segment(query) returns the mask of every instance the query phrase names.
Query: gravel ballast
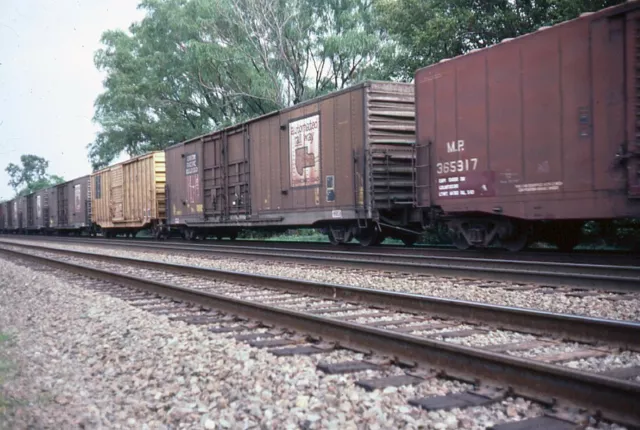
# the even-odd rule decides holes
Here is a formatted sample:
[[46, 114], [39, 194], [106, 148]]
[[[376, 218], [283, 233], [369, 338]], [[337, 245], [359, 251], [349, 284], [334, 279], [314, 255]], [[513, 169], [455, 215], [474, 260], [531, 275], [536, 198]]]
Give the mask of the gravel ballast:
[[[424, 428], [433, 429], [461, 428], [480, 429], [499, 422], [516, 420], [542, 414], [539, 406], [519, 398], [505, 400], [491, 406], [444, 412], [426, 412], [408, 405], [406, 401], [417, 396], [440, 395], [465, 389], [465, 384], [439, 379], [428, 380], [420, 385], [367, 392], [353, 384], [356, 378], [398, 373], [398, 368], [347, 375], [325, 375], [314, 368], [319, 360], [341, 361], [362, 358], [359, 354], [342, 351], [308, 357], [275, 357], [267, 352], [209, 332], [203, 327], [172, 321], [136, 308], [119, 299], [81, 288], [75, 281], [53, 276], [47, 271], [34, 271], [0, 258], [0, 333], [12, 334], [12, 340], [3, 347], [2, 358], [11, 361], [15, 370], [0, 387], [2, 397], [14, 401], [0, 418], [0, 428], [110, 428], [119, 429], [219, 428], [348, 429]], [[621, 428], [603, 425], [599, 428]]]
[[[302, 264], [280, 263], [274, 261], [203, 257], [199, 254], [185, 255], [162, 254], [156, 251], [144, 252], [76, 244], [48, 242], [45, 246], [109, 255], [142, 259], [242, 272], [255, 273], [368, 288], [474, 301], [510, 306], [543, 310], [553, 312], [621, 320], [640, 321], [640, 294], [635, 294], [636, 299], [620, 301], [612, 301], [594, 296], [580, 297], [573, 297], [558, 293], [542, 294], [537, 290], [511, 291], [496, 287], [486, 288], [489, 283], [480, 280], [474, 281], [440, 277], [379, 272], [368, 270], [337, 268], [329, 268]], [[602, 297], [611, 295], [603, 291]], [[19, 240], [9, 239], [19, 244]]]

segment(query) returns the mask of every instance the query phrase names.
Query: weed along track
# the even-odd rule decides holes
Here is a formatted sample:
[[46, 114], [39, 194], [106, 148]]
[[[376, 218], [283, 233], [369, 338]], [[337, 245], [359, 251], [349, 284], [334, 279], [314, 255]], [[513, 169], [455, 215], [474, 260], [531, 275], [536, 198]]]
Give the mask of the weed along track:
[[[550, 427], [566, 425], [560, 418], [575, 422], [596, 417], [624, 424], [638, 424], [640, 417], [635, 401], [640, 394], [640, 354], [640, 324], [547, 313], [543, 312], [403, 294], [174, 265], [139, 260], [52, 250], [25, 253], [3, 247], [1, 252], [21, 260], [44, 264], [78, 275], [98, 279], [98, 288], [147, 311], [166, 315], [173, 320], [206, 326], [214, 333], [222, 333], [278, 356], [319, 355], [317, 369], [327, 374], [351, 375], [355, 384], [367, 390], [393, 391], [399, 387], [416, 386], [416, 397], [408, 399], [401, 407], [422, 408], [429, 411], [486, 406], [515, 396], [533, 400], [540, 409], [535, 420], [550, 420]], [[458, 382], [438, 396], [420, 396], [419, 387], [447, 380]], [[582, 412], [567, 412], [571, 406], [582, 408]]]

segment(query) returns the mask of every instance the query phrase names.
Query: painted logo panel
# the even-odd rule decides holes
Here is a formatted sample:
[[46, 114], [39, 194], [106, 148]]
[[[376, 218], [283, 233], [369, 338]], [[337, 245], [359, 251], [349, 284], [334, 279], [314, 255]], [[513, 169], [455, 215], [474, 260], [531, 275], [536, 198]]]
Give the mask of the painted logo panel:
[[293, 121], [289, 125], [290, 172], [290, 187], [320, 186], [321, 179], [320, 174], [320, 116], [318, 114]]
[[194, 204], [200, 200], [200, 186], [199, 177], [198, 158], [197, 153], [191, 153], [185, 155], [185, 169], [187, 193], [187, 203]]
[[37, 218], [39, 218], [42, 216], [41, 197], [42, 196], [38, 195], [36, 197], [36, 202]]
[[79, 184], [74, 186], [74, 195], [75, 209], [77, 212], [81, 211], [81, 184]]

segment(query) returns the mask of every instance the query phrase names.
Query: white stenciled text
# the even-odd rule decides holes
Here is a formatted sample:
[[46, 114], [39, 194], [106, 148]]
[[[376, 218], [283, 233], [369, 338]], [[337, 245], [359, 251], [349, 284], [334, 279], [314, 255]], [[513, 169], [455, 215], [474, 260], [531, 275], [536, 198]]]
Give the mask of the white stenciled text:
[[459, 141], [454, 141], [446, 142], [447, 150], [448, 153], [461, 152], [465, 151], [464, 150], [464, 144], [465, 146], [464, 140], [457, 140]]
[[437, 169], [437, 174], [443, 174], [454, 173], [459, 172], [472, 171], [477, 169], [478, 162], [478, 158], [469, 158], [467, 159], [463, 159], [437, 163], [436, 167]]

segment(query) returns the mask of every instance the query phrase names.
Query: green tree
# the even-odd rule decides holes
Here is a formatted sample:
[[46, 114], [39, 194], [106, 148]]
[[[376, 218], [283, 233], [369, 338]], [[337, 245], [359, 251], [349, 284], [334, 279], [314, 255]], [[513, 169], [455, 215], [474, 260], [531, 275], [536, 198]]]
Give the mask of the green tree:
[[44, 188], [64, 182], [63, 178], [56, 175], [51, 175], [47, 174], [49, 162], [44, 158], [29, 154], [25, 154], [20, 157], [20, 166], [10, 162], [5, 171], [9, 174], [10, 178], [9, 185], [13, 188], [17, 195], [25, 195], [30, 194]]
[[542, 26], [552, 25], [576, 17], [582, 12], [593, 11], [624, 2], [624, 0], [377, 0], [375, 5], [379, 24], [398, 45], [398, 55], [388, 58], [396, 69], [398, 78], [411, 79], [417, 69], [436, 63], [445, 58], [449, 58], [492, 45], [505, 38], [516, 37], [533, 31]]
[[95, 65], [106, 73], [105, 90], [96, 100], [95, 120], [102, 128], [95, 141], [89, 144], [89, 156], [94, 168], [104, 167], [125, 150], [130, 156], [162, 148], [195, 136], [290, 105], [371, 77], [386, 78], [376, 64], [381, 54], [388, 50], [382, 32], [375, 29], [372, 0], [145, 0], [139, 6], [148, 12], [142, 22], [133, 24], [128, 32], [108, 31], [102, 37], [103, 48], [96, 53]]

